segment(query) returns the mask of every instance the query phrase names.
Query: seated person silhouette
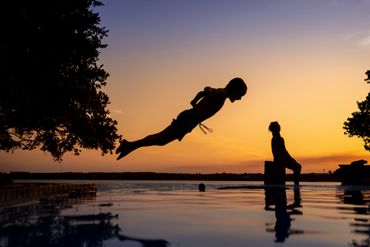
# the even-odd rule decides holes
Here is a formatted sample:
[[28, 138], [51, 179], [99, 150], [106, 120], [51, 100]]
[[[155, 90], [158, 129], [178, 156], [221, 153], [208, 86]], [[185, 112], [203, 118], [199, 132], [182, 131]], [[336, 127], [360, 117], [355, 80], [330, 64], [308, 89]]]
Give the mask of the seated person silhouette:
[[[158, 133], [151, 135], [139, 140], [133, 141], [122, 140], [121, 145], [116, 149], [116, 154], [119, 154], [117, 161], [131, 152], [141, 147], [157, 145], [162, 146], [177, 139], [181, 141], [186, 134], [191, 132], [197, 125], [205, 127], [201, 123], [215, 114], [221, 109], [227, 97], [232, 102], [239, 100], [247, 93], [247, 87], [244, 81], [240, 78], [234, 78], [227, 84], [225, 88], [215, 88], [207, 87], [202, 91], [200, 91], [190, 103], [193, 107], [191, 109], [185, 110], [178, 115], [167, 128]], [[210, 132], [212, 130], [207, 128]]]
[[277, 165], [280, 165], [292, 170], [293, 170], [294, 176], [294, 184], [299, 186], [299, 182], [301, 170], [301, 166], [288, 152], [285, 146], [285, 143], [283, 138], [281, 137], [280, 132], [281, 128], [278, 122], [271, 122], [269, 126], [269, 130], [271, 131], [273, 136], [272, 139], [271, 144], [274, 161]]

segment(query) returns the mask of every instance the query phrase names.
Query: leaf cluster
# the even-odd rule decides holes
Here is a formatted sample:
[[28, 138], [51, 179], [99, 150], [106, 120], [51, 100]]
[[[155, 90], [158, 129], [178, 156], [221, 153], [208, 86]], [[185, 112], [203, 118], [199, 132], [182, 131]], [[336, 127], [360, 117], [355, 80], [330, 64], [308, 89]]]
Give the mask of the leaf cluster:
[[[347, 120], [344, 124], [345, 134], [346, 134], [350, 137], [356, 136], [362, 138], [364, 142], [364, 146], [365, 150], [370, 151], [370, 91], [365, 100], [361, 102], [357, 102], [358, 107], [359, 111], [353, 112], [351, 117], [347, 119]], [[370, 71], [369, 69], [366, 73], [367, 77], [364, 81], [370, 82]]]
[[109, 75], [98, 62], [100, 49], [107, 47], [102, 42], [108, 31], [103, 27], [99, 27], [100, 19], [99, 14], [94, 12], [94, 8], [103, 4], [99, 1], [93, 0], [64, 0], [42, 1], [15, 0], [4, 2], [2, 8], [3, 13], [0, 17], [1, 28], [3, 36], [0, 42], [0, 53], [2, 57], [0, 61], [0, 149], [10, 152], [17, 149], [30, 150], [37, 148], [50, 153], [56, 161], [61, 161], [63, 154], [71, 151], [79, 155], [81, 148], [100, 149], [105, 154], [111, 152], [115, 147], [115, 141], [120, 138], [116, 129], [117, 122], [110, 117], [107, 107], [109, 103], [109, 97], [101, 89], [106, 85], [106, 81]]

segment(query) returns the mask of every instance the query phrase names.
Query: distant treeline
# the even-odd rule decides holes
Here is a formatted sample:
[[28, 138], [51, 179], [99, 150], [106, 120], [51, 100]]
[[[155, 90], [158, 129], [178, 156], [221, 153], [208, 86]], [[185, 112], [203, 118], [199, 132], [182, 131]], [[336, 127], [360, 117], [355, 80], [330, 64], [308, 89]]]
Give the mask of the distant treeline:
[[[98, 172], [83, 173], [77, 172], [49, 173], [12, 172], [5, 174], [9, 179], [42, 179], [65, 180], [193, 180], [216, 181], [264, 181], [264, 175], [260, 173], [245, 173], [241, 174], [231, 173], [222, 173], [206, 174], [196, 173], [192, 174], [180, 173], [167, 173], [145, 172], [112, 172], [114, 173]], [[334, 174], [328, 173], [307, 173], [301, 175], [301, 181], [340, 181]], [[292, 174], [286, 174], [286, 181], [292, 181]]]

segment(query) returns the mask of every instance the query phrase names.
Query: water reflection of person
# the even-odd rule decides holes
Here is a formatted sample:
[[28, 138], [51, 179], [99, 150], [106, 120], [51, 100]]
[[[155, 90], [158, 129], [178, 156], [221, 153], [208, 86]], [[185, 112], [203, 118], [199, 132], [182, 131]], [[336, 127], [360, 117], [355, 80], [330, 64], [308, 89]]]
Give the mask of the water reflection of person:
[[275, 232], [275, 242], [285, 242], [286, 238], [293, 234], [304, 234], [303, 230], [291, 229], [291, 221], [294, 220], [291, 216], [294, 215], [302, 215], [302, 211], [301, 211], [296, 208], [301, 208], [301, 198], [299, 189], [294, 189], [294, 202], [288, 205], [287, 202], [286, 192], [285, 188], [265, 188], [265, 211], [275, 211], [276, 222], [274, 228], [272, 229], [267, 228], [266, 231], [269, 232]]

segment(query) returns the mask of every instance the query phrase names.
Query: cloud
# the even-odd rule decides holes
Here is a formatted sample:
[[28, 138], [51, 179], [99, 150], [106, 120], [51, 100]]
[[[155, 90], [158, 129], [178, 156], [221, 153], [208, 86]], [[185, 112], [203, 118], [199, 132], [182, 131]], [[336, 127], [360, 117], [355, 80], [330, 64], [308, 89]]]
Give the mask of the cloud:
[[347, 33], [346, 37], [347, 41], [351, 42], [356, 45], [364, 47], [369, 47], [370, 45], [370, 32], [366, 31], [356, 31], [358, 32]]
[[239, 162], [239, 164], [227, 164], [223, 165], [207, 164], [194, 165], [182, 166], [177, 166], [164, 168], [159, 171], [163, 172], [186, 173], [198, 173], [196, 172], [205, 173], [223, 173], [221, 172], [230, 173], [262, 173], [264, 169], [264, 160], [251, 160]]
[[111, 113], [117, 114], [121, 115], [124, 114], [124, 111], [120, 109], [111, 109]]
[[229, 173], [247, 173], [262, 172], [263, 170], [263, 165], [260, 164], [255, 166], [259, 168], [260, 169], [254, 169], [250, 170], [250, 167], [249, 167], [245, 165], [200, 165], [196, 166], [194, 165], [184, 166], [180, 166], [165, 168], [161, 169], [160, 172], [164, 172], [185, 173], [196, 173], [200, 172], [201, 173], [224, 173], [222, 172]]
[[336, 154], [326, 155], [315, 157], [300, 157], [296, 159], [303, 163], [330, 163], [335, 162], [335, 163], [339, 162], [346, 163], [356, 160], [364, 158], [363, 157], [353, 154], [349, 154], [343, 153], [345, 154]]
[[359, 45], [364, 46], [370, 46], [370, 35], [367, 36], [362, 38], [358, 41], [358, 43]]
[[[246, 160], [238, 162], [238, 164], [227, 164], [223, 165], [209, 164], [205, 164], [182, 166], [177, 166], [160, 169], [160, 172], [188, 173], [220, 173], [224, 172], [229, 173], [264, 173], [264, 164], [265, 160], [269, 160], [269, 158], [265, 159], [258, 159]], [[348, 153], [339, 153], [335, 154], [330, 154], [318, 156], [295, 156], [294, 158], [301, 164], [303, 168], [302, 173], [319, 172], [328, 172], [329, 170], [334, 171], [339, 168], [338, 164], [348, 164], [353, 161], [363, 159], [370, 161], [370, 155], [364, 155]], [[289, 170], [287, 173], [291, 173]]]
[[320, 172], [324, 170], [331, 170], [333, 171], [339, 168], [338, 164], [348, 164], [352, 162], [353, 161], [363, 159], [370, 161], [370, 155], [365, 155], [346, 153], [341, 153], [337, 154], [332, 154], [319, 156], [297, 157], [297, 161], [301, 164], [303, 168], [303, 172]]

